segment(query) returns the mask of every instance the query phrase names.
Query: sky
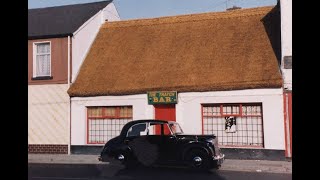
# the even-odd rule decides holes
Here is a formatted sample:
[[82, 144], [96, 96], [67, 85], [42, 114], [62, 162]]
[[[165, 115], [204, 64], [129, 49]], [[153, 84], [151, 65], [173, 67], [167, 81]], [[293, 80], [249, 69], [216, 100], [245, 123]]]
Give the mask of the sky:
[[[165, 16], [170, 16], [177, 15], [198, 13], [207, 12], [211, 12], [224, 11], [228, 8], [235, 6], [246, 8], [277, 5], [277, 0], [114, 0], [113, 2], [115, 5], [120, 17], [120, 19], [125, 20], [130, 19], [151, 18]], [[28, 0], [28, 8], [30, 9], [48, 7], [66, 5], [73, 4], [77, 4], [102, 1], [100, 0]]]

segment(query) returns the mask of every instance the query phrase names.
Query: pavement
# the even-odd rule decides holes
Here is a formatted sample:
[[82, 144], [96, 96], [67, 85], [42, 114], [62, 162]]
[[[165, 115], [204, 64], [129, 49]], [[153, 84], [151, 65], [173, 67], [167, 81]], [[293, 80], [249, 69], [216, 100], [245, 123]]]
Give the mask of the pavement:
[[[226, 171], [239, 171], [256, 172], [273, 173], [277, 173], [292, 174], [292, 160], [283, 161], [279, 161], [257, 160], [249, 160], [229, 159], [225, 159], [225, 160], [220, 169]], [[109, 164], [107, 163], [98, 161], [98, 155], [70, 155], [56, 154], [58, 155], [52, 154], [28, 154], [28, 163], [36, 163], [47, 164], [47, 163], [60, 164]]]

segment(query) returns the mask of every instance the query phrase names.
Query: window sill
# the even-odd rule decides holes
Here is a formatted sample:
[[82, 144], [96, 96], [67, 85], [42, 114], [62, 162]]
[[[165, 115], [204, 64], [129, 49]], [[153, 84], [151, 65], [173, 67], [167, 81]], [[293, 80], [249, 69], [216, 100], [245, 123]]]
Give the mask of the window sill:
[[41, 76], [39, 77], [32, 77], [31, 80], [50, 80], [54, 78], [51, 76]]

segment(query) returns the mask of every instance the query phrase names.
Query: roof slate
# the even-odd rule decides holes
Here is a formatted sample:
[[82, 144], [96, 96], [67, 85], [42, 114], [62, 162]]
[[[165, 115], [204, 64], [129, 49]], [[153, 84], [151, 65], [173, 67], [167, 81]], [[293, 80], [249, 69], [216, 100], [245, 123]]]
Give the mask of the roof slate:
[[28, 39], [37, 39], [59, 37], [64, 37], [72, 34], [89, 19], [102, 9], [113, 1], [102, 1], [99, 2], [80, 4], [69, 5], [44, 8], [30, 9], [28, 11]]

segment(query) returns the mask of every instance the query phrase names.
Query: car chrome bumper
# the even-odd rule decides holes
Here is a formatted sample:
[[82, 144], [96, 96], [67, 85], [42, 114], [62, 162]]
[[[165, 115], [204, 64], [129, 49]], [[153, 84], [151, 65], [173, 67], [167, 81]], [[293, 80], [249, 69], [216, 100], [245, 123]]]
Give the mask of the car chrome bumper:
[[220, 167], [222, 163], [223, 163], [225, 159], [225, 155], [224, 154], [220, 154], [220, 155], [212, 157], [212, 164], [211, 162], [212, 167], [216, 167], [214, 168], [219, 167]]
[[225, 155], [223, 154], [216, 156], [213, 157], [214, 160], [219, 160], [223, 159], [224, 160]]
[[106, 156], [108, 155], [102, 156], [101, 155], [97, 157], [98, 161], [102, 162], [106, 162], [106, 163], [115, 165], [119, 165], [122, 163], [120, 161], [112, 157]]

